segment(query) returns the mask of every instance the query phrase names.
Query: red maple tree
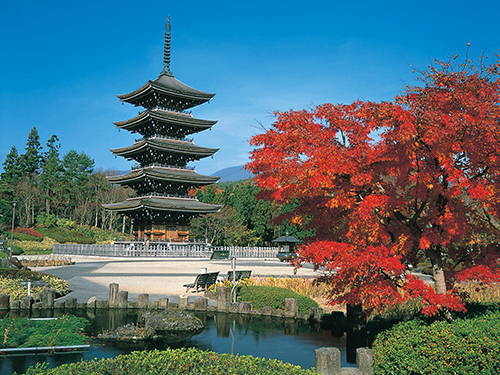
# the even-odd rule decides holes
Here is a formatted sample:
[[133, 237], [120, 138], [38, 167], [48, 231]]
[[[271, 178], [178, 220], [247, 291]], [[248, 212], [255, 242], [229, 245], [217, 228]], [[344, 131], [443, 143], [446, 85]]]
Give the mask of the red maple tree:
[[[456, 281], [477, 280], [486, 284], [499, 281], [500, 187], [500, 99], [499, 63], [487, 65], [482, 58], [478, 65], [469, 60], [457, 65], [456, 56], [448, 62], [438, 62], [419, 74], [421, 86], [408, 88], [391, 102], [357, 101], [349, 105], [324, 104], [310, 110], [276, 112], [277, 119], [270, 130], [252, 138], [251, 143], [256, 146], [246, 167], [255, 174], [258, 185], [266, 189], [262, 197], [283, 203], [300, 202], [295, 210], [284, 217], [297, 224], [314, 228], [316, 233], [299, 251], [299, 262], [312, 262], [316, 268], [325, 267], [325, 276], [319, 279], [331, 287], [331, 303], [361, 304], [368, 309], [381, 308], [419, 297], [423, 304], [423, 314], [432, 315], [464, 310], [464, 304], [453, 289]], [[411, 267], [426, 259], [431, 261], [434, 283], [433, 288], [410, 273]]]

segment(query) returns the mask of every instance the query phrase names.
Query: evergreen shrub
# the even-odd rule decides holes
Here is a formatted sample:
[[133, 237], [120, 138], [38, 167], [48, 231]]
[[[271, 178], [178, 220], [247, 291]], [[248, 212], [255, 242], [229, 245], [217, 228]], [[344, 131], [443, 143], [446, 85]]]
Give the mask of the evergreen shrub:
[[22, 241], [35, 241], [40, 242], [43, 240], [39, 238], [28, 234], [20, 233], [14, 233], [13, 237], [15, 240]]
[[20, 255], [24, 253], [23, 249], [21, 249], [23, 248], [17, 245], [13, 245], [12, 248], [12, 255]]
[[42, 228], [38, 228], [39, 232], [46, 236], [51, 238], [57, 242], [62, 244], [65, 243], [90, 244], [94, 244], [95, 240], [92, 238], [87, 236], [83, 233], [77, 229], [61, 228]]
[[81, 345], [85, 344], [85, 338], [82, 333], [89, 323], [88, 320], [71, 315], [67, 315], [60, 318], [52, 320], [30, 320], [27, 318], [14, 318], [6, 317], [0, 321], [0, 332], [2, 332], [3, 339], [0, 343], [0, 348], [15, 348], [38, 347], [56, 346], [77, 345]]
[[25, 375], [57, 375], [90, 374], [96, 375], [113, 374], [119, 374], [123, 375], [134, 374], [172, 375], [183, 374], [229, 374], [252, 375], [270, 374], [297, 375], [310, 375], [317, 374], [313, 369], [309, 370], [294, 365], [271, 359], [267, 360], [250, 356], [242, 356], [230, 354], [222, 354], [190, 348], [168, 349], [162, 351], [156, 350], [135, 352], [125, 355], [120, 355], [115, 358], [97, 359], [62, 365], [49, 370], [46, 363], [40, 363], [28, 370]]
[[401, 323], [378, 335], [373, 344], [374, 354], [374, 374], [396, 374], [400, 375], [411, 374], [431, 374], [435, 375], [448, 374], [497, 374], [500, 367], [500, 311], [489, 311], [484, 314], [467, 319], [457, 319], [450, 323], [439, 321], [429, 324], [423, 320], [417, 319]]
[[309, 313], [309, 309], [312, 307], [318, 307], [318, 304], [313, 299], [306, 297], [288, 289], [268, 286], [243, 285], [237, 289], [238, 299], [241, 302], [247, 302], [251, 303], [253, 308], [259, 310], [265, 307], [270, 307], [274, 309], [284, 309], [285, 301], [286, 298], [294, 298], [298, 300], [299, 308], [299, 313]]

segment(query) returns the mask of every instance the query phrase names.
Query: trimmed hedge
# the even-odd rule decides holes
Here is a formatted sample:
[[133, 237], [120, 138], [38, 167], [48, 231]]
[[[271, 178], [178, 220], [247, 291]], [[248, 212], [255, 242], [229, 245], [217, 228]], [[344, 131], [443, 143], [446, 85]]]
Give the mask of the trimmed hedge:
[[240, 286], [237, 291], [239, 301], [251, 303], [253, 308], [259, 310], [265, 307], [270, 307], [274, 309], [284, 309], [285, 299], [288, 298], [294, 298], [298, 300], [299, 308], [299, 313], [309, 313], [310, 307], [318, 307], [318, 303], [308, 297], [306, 297], [288, 289], [277, 287], [248, 285]]
[[62, 244], [66, 243], [89, 244], [94, 244], [96, 241], [92, 238], [86, 235], [79, 230], [63, 228], [41, 228], [41, 227], [37, 229], [42, 235], [51, 238], [57, 242]]
[[374, 354], [374, 374], [396, 374], [400, 375], [411, 374], [431, 374], [435, 375], [446, 374], [498, 374], [500, 366], [500, 311], [490, 312], [468, 319], [458, 319], [450, 323], [441, 321], [428, 324], [421, 320], [417, 319], [401, 323], [378, 335], [373, 344]]
[[249, 356], [241, 356], [230, 354], [221, 354], [209, 351], [201, 351], [193, 348], [172, 349], [135, 352], [127, 355], [121, 355], [115, 358], [86, 361], [63, 365], [49, 370], [46, 364], [42, 363], [28, 369], [25, 375], [57, 375], [90, 374], [94, 375], [115, 374], [125, 375], [130, 374], [143, 374], [166, 375], [189, 374], [230, 374], [253, 375], [267, 374], [308, 375], [318, 374], [313, 370], [307, 370], [295, 365], [289, 364], [276, 360], [266, 360]]
[[13, 236], [14, 239], [20, 241], [35, 241], [40, 242], [43, 240], [40, 238], [29, 234], [21, 233], [17, 233], [15, 232]]
[[82, 345], [86, 343], [85, 338], [82, 334], [83, 331], [89, 323], [87, 319], [76, 317], [69, 314], [58, 319], [36, 321], [25, 318], [14, 318], [6, 317], [0, 321], [0, 332], [2, 332], [3, 339], [0, 344], [0, 348], [15, 348], [38, 347], [56, 346], [77, 345]]

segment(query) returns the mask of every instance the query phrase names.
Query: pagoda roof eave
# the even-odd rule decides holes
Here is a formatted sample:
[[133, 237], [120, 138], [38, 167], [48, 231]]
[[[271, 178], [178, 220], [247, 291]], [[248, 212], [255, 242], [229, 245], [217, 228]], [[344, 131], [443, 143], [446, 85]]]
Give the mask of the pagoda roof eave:
[[121, 202], [108, 204], [103, 204], [104, 208], [109, 211], [125, 212], [136, 211], [140, 211], [146, 209], [153, 211], [160, 211], [199, 214], [214, 213], [219, 211], [224, 206], [220, 205], [216, 205], [200, 202], [196, 199], [167, 197], [138, 197], [136, 198], [129, 198], [126, 200]]
[[215, 120], [208, 120], [198, 119], [188, 115], [179, 113], [147, 109], [137, 116], [131, 119], [123, 121], [115, 122], [114, 123], [117, 127], [128, 130], [132, 130], [136, 127], [140, 127], [141, 124], [154, 120], [180, 126], [195, 128], [188, 133], [193, 133], [210, 128], [218, 122]]
[[140, 88], [129, 93], [118, 95], [117, 96], [121, 101], [128, 102], [132, 104], [137, 104], [145, 97], [150, 96], [154, 93], [167, 97], [171, 97], [193, 101], [192, 105], [186, 106], [188, 108], [204, 103], [212, 99], [216, 95], [211, 93], [207, 93], [193, 88], [187, 85], [173, 77], [162, 74], [158, 78], [153, 81], [149, 80]]
[[109, 149], [113, 154], [113, 155], [126, 157], [130, 157], [130, 155], [138, 153], [149, 148], [160, 150], [164, 152], [192, 155], [196, 155], [202, 157], [213, 156], [220, 148], [208, 148], [195, 145], [189, 142], [184, 142], [167, 139], [156, 139], [152, 139], [142, 140], [133, 144], [133, 145], [120, 148]]
[[190, 183], [200, 185], [214, 184], [221, 178], [219, 177], [202, 175], [190, 170], [174, 169], [158, 167], [148, 167], [132, 171], [124, 175], [110, 176], [107, 177], [111, 183], [122, 184], [137, 182], [148, 178], [171, 182]]

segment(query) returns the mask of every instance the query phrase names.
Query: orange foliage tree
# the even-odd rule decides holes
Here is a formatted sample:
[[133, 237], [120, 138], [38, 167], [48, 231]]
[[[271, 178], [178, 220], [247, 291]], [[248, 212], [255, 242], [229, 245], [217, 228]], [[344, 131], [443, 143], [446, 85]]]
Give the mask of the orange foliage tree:
[[[478, 280], [485, 284], [499, 281], [500, 187], [500, 88], [498, 55], [493, 64], [486, 65], [486, 58], [477, 64], [469, 60], [457, 65], [456, 56], [448, 62], [438, 62], [419, 74], [421, 86], [409, 87], [391, 102], [357, 101], [349, 105], [324, 104], [310, 110], [276, 112], [277, 119], [270, 130], [252, 138], [251, 143], [256, 146], [246, 167], [255, 174], [259, 186], [266, 189], [262, 197], [283, 203], [293, 201], [301, 203], [287, 217], [292, 222], [314, 228], [316, 233], [299, 251], [299, 263], [312, 262], [316, 268], [324, 267], [326, 275], [318, 280], [331, 286], [330, 303], [362, 304], [367, 310], [384, 308], [414, 298], [422, 299], [424, 314], [449, 316], [450, 311], [464, 311], [464, 303], [452, 288], [457, 281]], [[434, 288], [409, 272], [421, 260], [431, 260]]]

